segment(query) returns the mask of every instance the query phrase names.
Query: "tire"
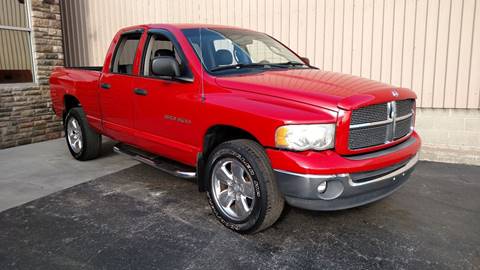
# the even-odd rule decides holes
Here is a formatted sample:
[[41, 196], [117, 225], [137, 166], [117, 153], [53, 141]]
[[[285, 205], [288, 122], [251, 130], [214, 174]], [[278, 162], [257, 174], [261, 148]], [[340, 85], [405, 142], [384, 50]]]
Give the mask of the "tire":
[[[78, 160], [83, 161], [94, 159], [100, 155], [101, 145], [101, 135], [91, 129], [86, 119], [83, 109], [79, 107], [71, 108], [65, 118], [64, 124], [65, 136], [68, 148], [73, 157]], [[72, 134], [72, 132], [77, 132], [76, 134]]]
[[278, 188], [275, 177], [268, 158], [262, 146], [252, 140], [240, 139], [225, 142], [216, 147], [209, 157], [207, 164], [207, 198], [214, 215], [222, 224], [236, 232], [247, 234], [259, 232], [273, 225], [281, 215], [284, 205], [284, 199]]

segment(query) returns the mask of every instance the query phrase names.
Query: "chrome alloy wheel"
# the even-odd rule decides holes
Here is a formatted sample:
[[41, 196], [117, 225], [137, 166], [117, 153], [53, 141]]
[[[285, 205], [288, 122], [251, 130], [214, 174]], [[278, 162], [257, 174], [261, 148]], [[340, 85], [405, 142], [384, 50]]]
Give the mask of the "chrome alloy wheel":
[[68, 139], [68, 142], [71, 148], [76, 154], [80, 153], [83, 147], [82, 135], [82, 131], [80, 126], [78, 122], [74, 117], [70, 117], [67, 124], [67, 133], [66, 135]]
[[250, 215], [255, 203], [255, 191], [254, 184], [244, 165], [238, 160], [231, 158], [225, 158], [218, 161], [214, 167], [211, 178], [212, 183], [213, 195], [216, 204], [224, 214], [233, 220], [238, 221], [245, 219]]

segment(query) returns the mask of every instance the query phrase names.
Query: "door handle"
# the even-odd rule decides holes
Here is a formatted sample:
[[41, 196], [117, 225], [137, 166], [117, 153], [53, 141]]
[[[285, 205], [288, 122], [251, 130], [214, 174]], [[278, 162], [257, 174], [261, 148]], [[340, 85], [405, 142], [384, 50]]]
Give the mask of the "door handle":
[[106, 90], [111, 88], [111, 85], [107, 83], [102, 83], [100, 86], [101, 88], [106, 89]]
[[134, 91], [135, 94], [145, 96], [148, 94], [147, 90], [139, 88], [135, 88]]

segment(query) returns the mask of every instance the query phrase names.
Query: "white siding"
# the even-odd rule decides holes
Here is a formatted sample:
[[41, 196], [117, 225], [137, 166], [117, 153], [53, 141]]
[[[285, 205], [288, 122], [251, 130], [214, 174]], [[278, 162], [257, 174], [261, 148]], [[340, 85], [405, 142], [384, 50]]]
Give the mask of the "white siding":
[[101, 65], [111, 39], [119, 28], [135, 24], [150, 23], [207, 23], [239, 26], [265, 32], [280, 40], [299, 53], [311, 59], [312, 64], [322, 69], [343, 72], [383, 81], [394, 85], [412, 88], [418, 95], [418, 106], [426, 108], [480, 108], [480, 0], [288, 0], [247, 0], [243, 1], [225, 0], [135, 0], [63, 0], [63, 16], [66, 39], [65, 46], [67, 64], [76, 66], [87, 65]]

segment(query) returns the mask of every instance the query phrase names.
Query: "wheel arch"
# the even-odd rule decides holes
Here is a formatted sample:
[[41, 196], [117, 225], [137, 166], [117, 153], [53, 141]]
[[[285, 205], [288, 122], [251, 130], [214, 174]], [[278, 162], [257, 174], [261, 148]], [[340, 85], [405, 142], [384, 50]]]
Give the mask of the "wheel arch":
[[81, 104], [78, 99], [74, 96], [69, 94], [65, 94], [63, 98], [64, 108], [62, 115], [62, 118], [64, 122], [65, 118], [70, 110], [73, 108], [77, 107], [81, 107]]
[[215, 147], [224, 142], [237, 139], [248, 139], [256, 142], [261, 144], [259, 140], [250, 132], [244, 129], [235, 126], [218, 124], [208, 128], [203, 137], [202, 151], [198, 154], [197, 161], [197, 180], [200, 191], [205, 191], [206, 183], [206, 164], [211, 153], [215, 148]]

